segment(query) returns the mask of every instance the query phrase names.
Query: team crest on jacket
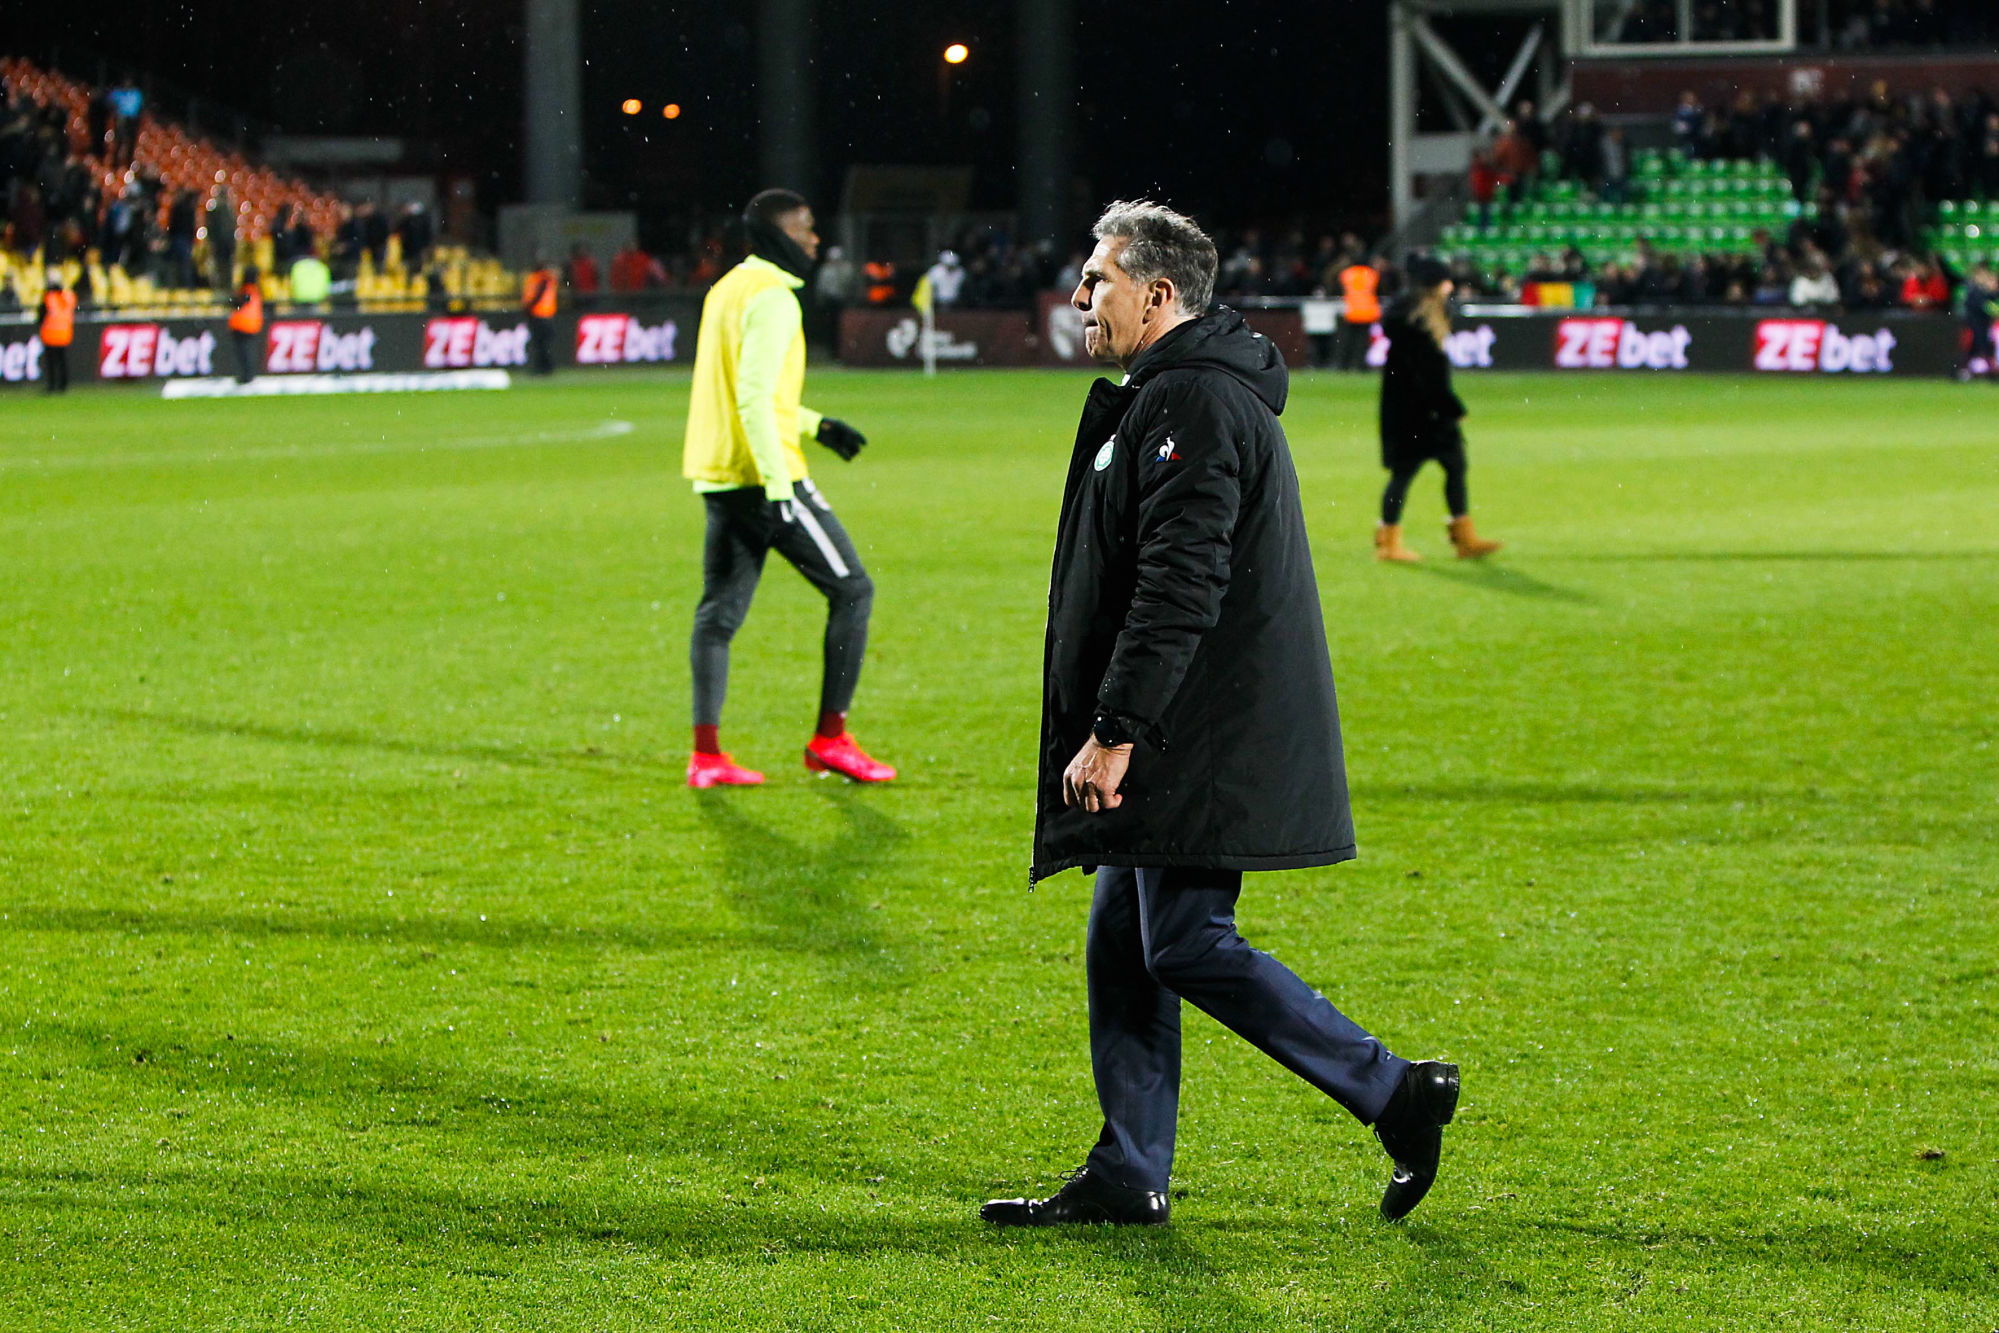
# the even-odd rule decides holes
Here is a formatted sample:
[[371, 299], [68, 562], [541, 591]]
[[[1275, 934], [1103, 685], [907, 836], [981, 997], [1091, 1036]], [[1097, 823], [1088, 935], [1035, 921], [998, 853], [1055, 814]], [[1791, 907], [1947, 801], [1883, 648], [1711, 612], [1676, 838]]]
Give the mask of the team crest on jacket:
[[1102, 471], [1108, 468], [1113, 458], [1116, 440], [1114, 433], [1103, 445], [1095, 456], [1094, 467], [1095, 471]]

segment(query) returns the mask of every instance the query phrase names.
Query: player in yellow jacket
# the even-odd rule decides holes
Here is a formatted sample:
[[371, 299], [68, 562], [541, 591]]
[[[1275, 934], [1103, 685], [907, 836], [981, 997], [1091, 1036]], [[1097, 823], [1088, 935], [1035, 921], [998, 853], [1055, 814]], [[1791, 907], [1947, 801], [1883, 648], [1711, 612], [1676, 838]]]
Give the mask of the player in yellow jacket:
[[769, 551], [776, 550], [828, 599], [819, 718], [803, 759], [807, 768], [869, 783], [891, 780], [896, 770], [867, 756], [845, 726], [863, 658], [874, 589], [853, 544], [810, 477], [802, 443], [811, 439], [850, 461], [866, 442], [861, 432], [802, 405], [806, 346], [798, 297], [819, 247], [812, 210], [804, 198], [787, 190], [766, 190], [751, 199], [743, 217], [752, 253], [715, 283], [705, 298], [697, 342], [683, 469], [706, 505], [703, 595], [695, 615], [691, 649], [694, 743], [687, 770], [689, 786], [756, 785], [764, 774], [735, 764], [718, 743], [731, 640], [746, 616]]

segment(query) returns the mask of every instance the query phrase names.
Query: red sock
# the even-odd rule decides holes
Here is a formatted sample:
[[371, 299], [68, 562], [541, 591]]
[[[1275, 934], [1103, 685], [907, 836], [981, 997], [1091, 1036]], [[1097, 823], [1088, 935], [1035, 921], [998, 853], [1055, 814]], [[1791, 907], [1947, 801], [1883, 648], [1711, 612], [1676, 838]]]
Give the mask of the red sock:
[[846, 732], [846, 714], [842, 712], [821, 712], [816, 729], [817, 736], [828, 738], [837, 738]]
[[716, 755], [721, 753], [719, 746], [719, 725], [696, 724], [694, 728], [694, 752], [701, 754]]

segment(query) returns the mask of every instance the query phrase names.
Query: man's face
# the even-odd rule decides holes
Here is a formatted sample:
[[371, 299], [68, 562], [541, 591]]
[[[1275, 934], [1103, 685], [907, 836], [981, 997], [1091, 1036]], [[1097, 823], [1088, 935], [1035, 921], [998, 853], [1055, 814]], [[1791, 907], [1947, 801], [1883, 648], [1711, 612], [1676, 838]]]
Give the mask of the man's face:
[[1081, 278], [1070, 303], [1083, 314], [1086, 350], [1096, 360], [1125, 365], [1137, 353], [1150, 327], [1166, 314], [1163, 304], [1155, 302], [1151, 286], [1138, 284], [1116, 262], [1128, 242], [1120, 237], [1101, 239], [1083, 268]]
[[820, 239], [816, 231], [814, 214], [810, 207], [803, 207], [780, 216], [778, 224], [781, 231], [800, 246], [808, 259], [816, 261], [820, 246]]

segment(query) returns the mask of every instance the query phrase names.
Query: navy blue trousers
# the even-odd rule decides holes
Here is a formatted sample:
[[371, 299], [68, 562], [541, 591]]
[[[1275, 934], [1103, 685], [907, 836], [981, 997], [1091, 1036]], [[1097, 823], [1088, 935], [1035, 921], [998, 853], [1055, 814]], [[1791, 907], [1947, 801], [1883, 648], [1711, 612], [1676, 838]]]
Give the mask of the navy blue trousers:
[[1101, 867], [1097, 873], [1086, 946], [1092, 1065], [1105, 1125], [1086, 1165], [1111, 1181], [1132, 1188], [1163, 1192], [1168, 1186], [1175, 1144], [1181, 1062], [1180, 1003], [1185, 998], [1371, 1125], [1381, 1114], [1409, 1062], [1394, 1055], [1275, 958], [1250, 947], [1236, 930], [1234, 915], [1242, 873], [1209, 869]]

